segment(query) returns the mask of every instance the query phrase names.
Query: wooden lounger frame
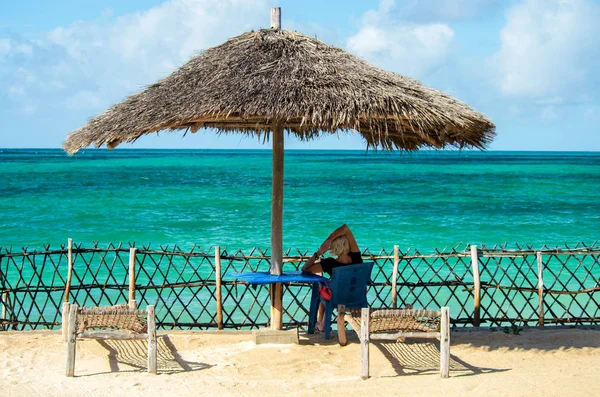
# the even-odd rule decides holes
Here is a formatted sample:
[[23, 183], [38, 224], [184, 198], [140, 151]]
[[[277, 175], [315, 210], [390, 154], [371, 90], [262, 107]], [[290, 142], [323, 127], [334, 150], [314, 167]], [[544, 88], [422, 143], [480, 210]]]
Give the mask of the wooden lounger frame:
[[74, 374], [76, 351], [76, 340], [84, 338], [95, 339], [148, 340], [148, 373], [157, 374], [157, 353], [156, 332], [155, 313], [153, 305], [147, 306], [147, 310], [139, 310], [130, 308], [126, 305], [96, 308], [85, 308], [65, 302], [63, 309], [68, 314], [68, 324], [62, 324], [68, 330], [66, 334], [68, 345], [66, 376], [73, 378]]
[[360, 374], [362, 379], [367, 379], [369, 375], [369, 340], [398, 340], [402, 338], [434, 338], [440, 340], [440, 376], [446, 379], [449, 375], [450, 326], [449, 307], [442, 307], [440, 311], [403, 309], [372, 309], [368, 308], [347, 310], [344, 305], [338, 305], [338, 335], [339, 343], [343, 346], [347, 344], [345, 325], [347, 321], [359, 337], [361, 346], [361, 365]]

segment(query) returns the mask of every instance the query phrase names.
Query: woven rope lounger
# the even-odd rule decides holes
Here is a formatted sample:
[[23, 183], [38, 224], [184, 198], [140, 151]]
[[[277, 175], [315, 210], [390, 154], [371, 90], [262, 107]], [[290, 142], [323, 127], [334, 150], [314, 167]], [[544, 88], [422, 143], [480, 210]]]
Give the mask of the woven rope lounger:
[[369, 378], [369, 340], [398, 340], [402, 338], [437, 338], [440, 342], [440, 376], [446, 379], [449, 375], [449, 350], [450, 346], [449, 317], [449, 307], [444, 307], [439, 311], [430, 310], [386, 309], [372, 309], [368, 308], [358, 309], [346, 309], [344, 305], [338, 305], [338, 334], [339, 342], [343, 347], [347, 343], [345, 327], [347, 321], [359, 337], [361, 345], [361, 378], [365, 379]]
[[133, 340], [148, 340], [148, 372], [156, 374], [157, 355], [156, 332], [154, 309], [152, 305], [147, 306], [147, 310], [137, 310], [124, 305], [96, 308], [86, 308], [66, 303], [68, 314], [68, 330], [67, 334], [68, 348], [66, 375], [70, 377], [74, 376], [76, 349], [77, 338]]

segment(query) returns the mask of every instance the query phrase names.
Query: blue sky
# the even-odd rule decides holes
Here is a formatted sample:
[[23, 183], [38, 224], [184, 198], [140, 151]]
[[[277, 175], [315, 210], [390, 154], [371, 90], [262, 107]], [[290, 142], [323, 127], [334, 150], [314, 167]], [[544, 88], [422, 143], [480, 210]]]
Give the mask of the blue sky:
[[[382, 68], [410, 76], [456, 97], [488, 116], [497, 126], [497, 137], [489, 148], [493, 150], [563, 150], [600, 151], [600, 39], [600, 0], [400, 0], [362, 1], [176, 0], [33, 1], [22, 0], [0, 2], [0, 147], [60, 147], [67, 134], [110, 106], [170, 73], [200, 51], [219, 44], [233, 36], [269, 25], [269, 8], [282, 6], [282, 28], [302, 32], [344, 49]], [[196, 134], [164, 133], [145, 137], [129, 147], [149, 148], [268, 148], [256, 140], [235, 135], [218, 136], [208, 130]], [[364, 148], [364, 143], [356, 133], [338, 137], [333, 136], [306, 143], [288, 139], [285, 148]]]

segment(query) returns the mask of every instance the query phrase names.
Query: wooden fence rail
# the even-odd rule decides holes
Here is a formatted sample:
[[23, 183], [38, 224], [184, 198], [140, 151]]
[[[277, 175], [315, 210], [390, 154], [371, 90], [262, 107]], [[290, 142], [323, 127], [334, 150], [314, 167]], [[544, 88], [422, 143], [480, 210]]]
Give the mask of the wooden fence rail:
[[[174, 329], [247, 329], [267, 326], [270, 316], [270, 291], [266, 286], [251, 286], [238, 282], [227, 274], [244, 271], [268, 271], [270, 259], [268, 251], [259, 249], [230, 252], [217, 246], [206, 251], [196, 247], [185, 251], [176, 246], [155, 249], [145, 246], [117, 244], [83, 246], [69, 241], [59, 249], [27, 250], [0, 249], [0, 330], [54, 328], [60, 325], [63, 302], [75, 303], [82, 307], [127, 303], [131, 307], [156, 306], [157, 326]], [[596, 324], [600, 322], [600, 247], [595, 244], [559, 248], [519, 246], [515, 249], [469, 246], [426, 254], [414, 250], [403, 252], [396, 245], [391, 253], [383, 249], [378, 252], [363, 251], [363, 260], [375, 262], [368, 296], [371, 307], [412, 307], [436, 310], [444, 306], [450, 306], [453, 326], [566, 325]], [[306, 327], [311, 286], [291, 283], [283, 286], [283, 325]], [[306, 251], [288, 250], [284, 255], [284, 269], [298, 269], [309, 256]]]

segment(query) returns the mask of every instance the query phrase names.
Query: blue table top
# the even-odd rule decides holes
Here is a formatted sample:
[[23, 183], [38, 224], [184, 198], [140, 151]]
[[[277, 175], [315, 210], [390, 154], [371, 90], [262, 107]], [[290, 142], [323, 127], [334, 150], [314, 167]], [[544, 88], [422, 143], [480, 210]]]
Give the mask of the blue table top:
[[312, 273], [304, 273], [300, 271], [287, 271], [278, 276], [276, 275], [272, 275], [268, 272], [255, 272], [233, 273], [226, 273], [226, 276], [231, 277], [249, 284], [261, 284], [284, 283], [291, 282], [312, 283], [330, 280], [326, 278]]

